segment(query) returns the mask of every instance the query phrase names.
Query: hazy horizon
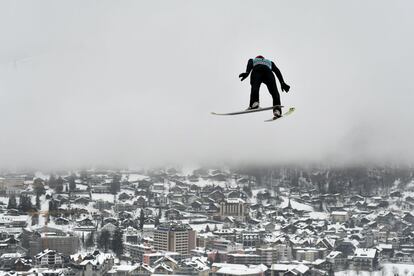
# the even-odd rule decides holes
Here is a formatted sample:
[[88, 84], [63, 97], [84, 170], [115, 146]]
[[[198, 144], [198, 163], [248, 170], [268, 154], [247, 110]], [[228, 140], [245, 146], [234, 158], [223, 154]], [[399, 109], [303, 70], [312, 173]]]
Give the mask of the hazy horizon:
[[[85, 0], [28, 2], [7, 0], [0, 3], [0, 32], [2, 36], [0, 47], [0, 169], [33, 168], [46, 169], [102, 166], [135, 167], [171, 163], [175, 164], [226, 163], [278, 164], [282, 163], [371, 164], [412, 164], [414, 160], [414, 126], [412, 67], [414, 60], [413, 18], [411, 14], [414, 3], [406, 1], [304, 1], [296, 2], [274, 1], [91, 1]], [[249, 81], [240, 82], [237, 76], [244, 71], [248, 59], [259, 54], [273, 60], [280, 69], [291, 90], [288, 94], [281, 92], [282, 105], [296, 107], [296, 113], [277, 122], [263, 123], [272, 115], [268, 112], [230, 117], [211, 116], [210, 112], [244, 110], [248, 105], [250, 89]], [[263, 85], [260, 94], [262, 107], [271, 105], [271, 97]]]

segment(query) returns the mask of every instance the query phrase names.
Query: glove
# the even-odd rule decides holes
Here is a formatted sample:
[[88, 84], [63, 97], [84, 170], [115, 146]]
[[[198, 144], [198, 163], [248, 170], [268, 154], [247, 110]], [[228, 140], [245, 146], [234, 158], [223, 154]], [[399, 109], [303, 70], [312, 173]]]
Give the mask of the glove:
[[287, 94], [288, 90], [289, 92], [290, 86], [285, 83], [282, 83], [281, 86], [282, 91], [285, 91]]
[[243, 72], [245, 73], [241, 73], [239, 76], [240, 79], [241, 77], [241, 81], [242, 81], [248, 77], [249, 73]]

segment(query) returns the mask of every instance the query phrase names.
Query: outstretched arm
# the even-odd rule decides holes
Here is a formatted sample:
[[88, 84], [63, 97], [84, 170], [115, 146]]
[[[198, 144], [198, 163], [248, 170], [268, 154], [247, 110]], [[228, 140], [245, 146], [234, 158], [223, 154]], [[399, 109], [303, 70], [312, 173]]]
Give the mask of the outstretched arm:
[[281, 87], [282, 91], [288, 92], [290, 88], [290, 86], [285, 83], [282, 75], [280, 71], [272, 61], [272, 70], [276, 75], [278, 79], [281, 84]]
[[251, 59], [249, 59], [246, 70], [246, 72], [241, 73], [239, 76], [240, 79], [241, 77], [241, 81], [242, 81], [248, 77], [250, 73], [253, 68], [253, 60]]

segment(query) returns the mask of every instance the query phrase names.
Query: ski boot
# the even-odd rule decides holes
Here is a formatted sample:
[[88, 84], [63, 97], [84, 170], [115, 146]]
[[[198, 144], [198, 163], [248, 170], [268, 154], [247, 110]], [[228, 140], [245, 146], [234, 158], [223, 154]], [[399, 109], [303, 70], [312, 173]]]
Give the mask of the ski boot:
[[259, 107], [259, 102], [254, 102], [253, 104], [246, 109], [246, 111], [256, 109], [260, 108]]
[[273, 112], [274, 118], [273, 116], [273, 120], [275, 120], [281, 117], [282, 117], [281, 111], [279, 110], [274, 110]]

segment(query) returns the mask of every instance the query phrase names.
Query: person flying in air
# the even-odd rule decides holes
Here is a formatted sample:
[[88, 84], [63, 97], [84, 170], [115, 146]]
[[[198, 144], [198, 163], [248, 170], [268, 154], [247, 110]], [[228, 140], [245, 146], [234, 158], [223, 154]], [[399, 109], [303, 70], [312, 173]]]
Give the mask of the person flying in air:
[[[239, 77], [242, 81], [248, 77], [251, 71], [250, 83], [251, 85], [250, 103], [247, 110], [255, 109], [259, 109], [259, 90], [262, 83], [266, 84], [267, 88], [273, 99], [273, 106], [281, 105], [280, 97], [273, 72], [275, 73], [281, 85], [282, 91], [289, 92], [290, 86], [285, 83], [282, 75], [280, 71], [273, 62], [260, 55], [253, 59], [249, 59], [246, 70], [247, 71], [240, 74]], [[278, 118], [282, 116], [281, 107], [275, 107], [273, 110], [274, 118]]]

